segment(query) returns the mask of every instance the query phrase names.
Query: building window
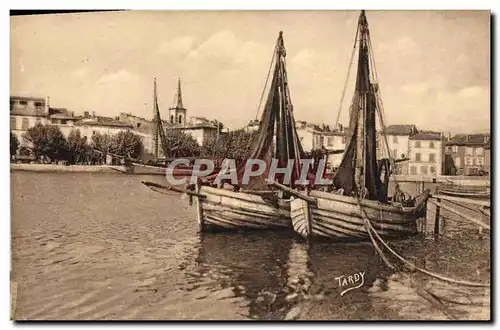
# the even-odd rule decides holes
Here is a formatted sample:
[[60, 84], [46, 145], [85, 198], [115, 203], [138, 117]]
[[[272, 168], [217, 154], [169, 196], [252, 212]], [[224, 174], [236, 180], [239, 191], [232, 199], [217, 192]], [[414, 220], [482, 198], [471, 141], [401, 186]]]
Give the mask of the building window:
[[455, 145], [453, 146], [452, 147], [452, 152], [457, 153], [458, 151], [458, 147], [459, 146]]
[[17, 125], [16, 124], [16, 117], [10, 117], [10, 128], [12, 129], [16, 129]]
[[178, 123], [181, 124], [182, 122], [182, 118], [181, 114], [178, 118]]
[[347, 142], [347, 136], [343, 135], [345, 136], [342, 136], [342, 144], [346, 144]]
[[137, 123], [137, 128], [140, 128], [141, 127], [141, 123]]
[[393, 137], [393, 143], [396, 144], [398, 143], [398, 138], [395, 134]]
[[415, 161], [419, 162], [420, 160], [421, 162], [421, 154], [420, 153], [416, 153], [415, 156]]
[[465, 162], [467, 166], [471, 166], [473, 165], [472, 158], [470, 157], [466, 157], [465, 160]]
[[475, 154], [479, 156], [482, 156], [483, 154], [483, 148], [481, 147], [476, 147], [475, 150]]
[[435, 148], [434, 141], [430, 141], [429, 144], [429, 148]]
[[430, 153], [429, 156], [429, 162], [433, 163], [436, 162], [436, 155], [434, 153]]
[[170, 123], [174, 123], [174, 117], [172, 114], [170, 117]]
[[445, 147], [445, 152], [447, 153], [451, 153], [452, 151], [452, 147], [448, 146]]
[[469, 155], [474, 155], [474, 148], [472, 147], [466, 147], [466, 154]]
[[36, 117], [35, 122], [36, 125], [40, 124], [41, 126], [42, 122], [42, 121], [40, 117]]
[[436, 170], [435, 166], [431, 166], [429, 167], [430, 171], [430, 174], [436, 174]]
[[454, 164], [456, 168], [457, 166], [457, 168], [461, 167], [461, 158], [459, 157], [455, 157]]
[[420, 172], [421, 174], [425, 174], [429, 173], [427, 171], [427, 166], [423, 165], [421, 166], [420, 167]]
[[484, 165], [484, 161], [483, 157], [478, 157], [477, 160], [477, 165], [482, 166]]
[[421, 146], [421, 145], [420, 141], [415, 141], [414, 145], [416, 149], [417, 148], [420, 148]]
[[415, 166], [411, 166], [410, 169], [410, 174], [416, 175], [417, 173], [417, 167]]
[[67, 124], [67, 120], [63, 119], [61, 119], [60, 122], [60, 124], [64, 124], [63, 125]]
[[22, 121], [22, 130], [28, 130], [29, 128], [29, 119], [27, 118], [23, 118]]
[[27, 101], [21, 100], [23, 101], [19, 101], [19, 104], [22, 106], [27, 106]]
[[333, 145], [333, 137], [328, 137], [327, 140], [327, 145], [330, 147], [334, 146]]
[[34, 105], [36, 108], [42, 108], [43, 107], [43, 103], [41, 102], [35, 102]]

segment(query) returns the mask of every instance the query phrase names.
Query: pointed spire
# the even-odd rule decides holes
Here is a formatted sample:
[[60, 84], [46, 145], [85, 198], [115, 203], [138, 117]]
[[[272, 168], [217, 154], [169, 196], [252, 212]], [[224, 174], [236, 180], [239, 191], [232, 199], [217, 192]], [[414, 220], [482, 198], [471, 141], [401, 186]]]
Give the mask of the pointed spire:
[[179, 77], [178, 80], [177, 92], [174, 98], [174, 100], [171, 108], [169, 109], [184, 109], [183, 105], [181, 87], [181, 82]]

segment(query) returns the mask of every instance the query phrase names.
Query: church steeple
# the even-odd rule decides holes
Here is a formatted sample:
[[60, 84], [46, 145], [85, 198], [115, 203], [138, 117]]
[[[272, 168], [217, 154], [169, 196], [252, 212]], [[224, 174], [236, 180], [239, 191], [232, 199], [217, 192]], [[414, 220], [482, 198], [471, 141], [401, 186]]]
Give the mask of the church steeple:
[[177, 91], [174, 97], [173, 103], [169, 110], [170, 119], [170, 123], [174, 124], [178, 124], [185, 125], [186, 119], [186, 110], [183, 105], [182, 97], [181, 84], [180, 78], [178, 78], [178, 82]]

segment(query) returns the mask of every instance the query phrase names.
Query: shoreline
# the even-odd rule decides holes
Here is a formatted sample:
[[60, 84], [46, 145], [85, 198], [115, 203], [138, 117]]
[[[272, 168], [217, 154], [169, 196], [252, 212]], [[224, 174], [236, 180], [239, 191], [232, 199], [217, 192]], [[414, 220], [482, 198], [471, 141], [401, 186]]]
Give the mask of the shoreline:
[[11, 172], [14, 171], [44, 172], [57, 173], [117, 173], [126, 174], [126, 169], [124, 166], [102, 165], [65, 165], [43, 164], [12, 164], [11, 162], [10, 167]]
[[[132, 173], [127, 173], [127, 170], [125, 166], [113, 165], [65, 165], [43, 164], [12, 164], [11, 162], [10, 167], [11, 171], [49, 172], [52, 173], [104, 173], [127, 174], [134, 174]], [[401, 183], [405, 182], [426, 183], [450, 183], [452, 182], [457, 185], [472, 186], [490, 186], [490, 177], [478, 177], [456, 176], [437, 176], [403, 175], [395, 175], [390, 177], [390, 182], [396, 181]]]

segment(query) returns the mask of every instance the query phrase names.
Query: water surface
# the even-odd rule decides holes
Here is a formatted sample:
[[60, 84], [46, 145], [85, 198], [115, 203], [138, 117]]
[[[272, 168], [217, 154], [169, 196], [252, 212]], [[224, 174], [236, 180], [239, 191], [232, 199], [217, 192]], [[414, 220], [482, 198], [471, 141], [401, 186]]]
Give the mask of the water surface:
[[[375, 319], [490, 319], [489, 288], [474, 288], [451, 285], [405, 269], [391, 270], [386, 267], [369, 243], [336, 244], [325, 242], [308, 244], [291, 233], [262, 232], [243, 234], [199, 234], [194, 209], [177, 194], [165, 195], [154, 192], [139, 183], [143, 179], [163, 182], [164, 178], [105, 174], [79, 173], [50, 174], [46, 173], [12, 172], [12, 280], [18, 284], [15, 319], [178, 319], [201, 320], [255, 319], [270, 320], [289, 319], [350, 320]], [[464, 227], [462, 222], [446, 221], [445, 236], [421, 235], [407, 240], [389, 243], [395, 250], [419, 266], [451, 277], [483, 282], [490, 281], [490, 246], [489, 231], [479, 234], [475, 226]], [[339, 276], [365, 272], [363, 286], [340, 296]], [[428, 292], [464, 304], [434, 301]]]

